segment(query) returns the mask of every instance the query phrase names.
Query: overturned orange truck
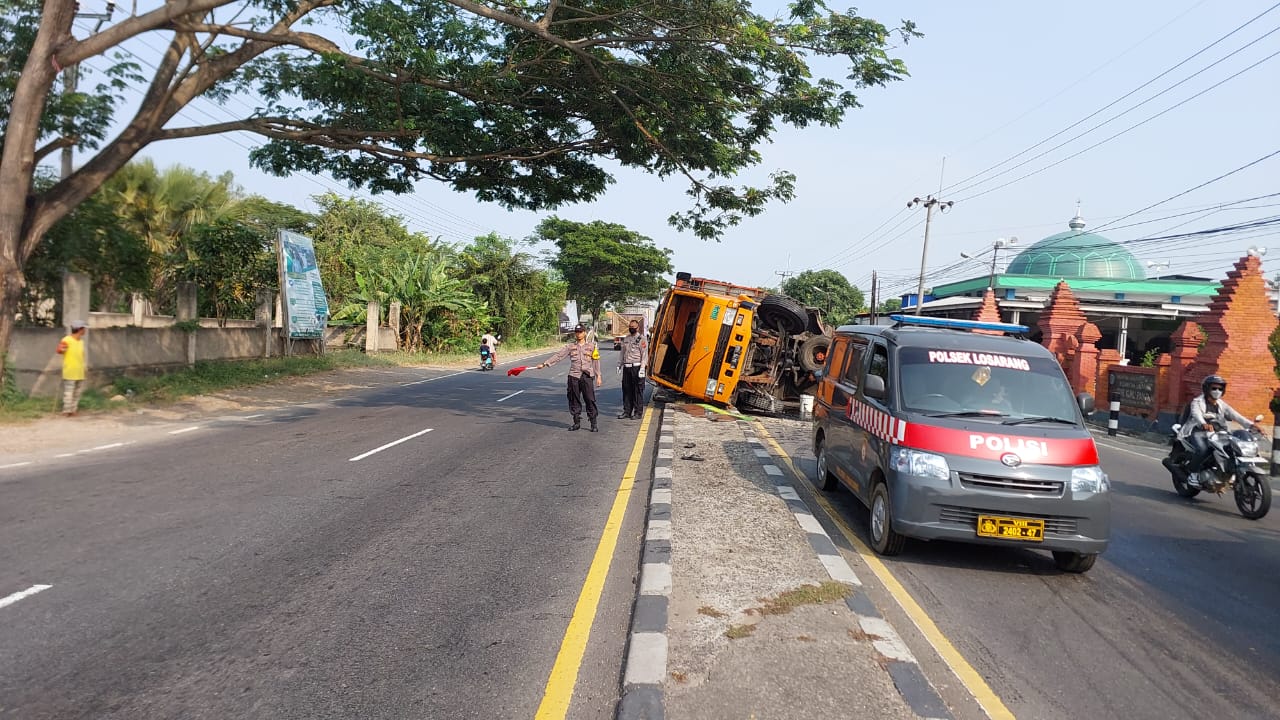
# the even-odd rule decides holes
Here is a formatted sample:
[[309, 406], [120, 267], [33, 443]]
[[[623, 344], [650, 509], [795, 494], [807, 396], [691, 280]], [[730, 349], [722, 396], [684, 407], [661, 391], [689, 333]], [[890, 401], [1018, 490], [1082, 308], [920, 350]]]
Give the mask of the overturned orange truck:
[[820, 312], [784, 295], [767, 293], [763, 289], [692, 276], [682, 271], [662, 299], [657, 310], [650, 338], [648, 377], [654, 384], [692, 398], [735, 409], [764, 413], [779, 413], [797, 409], [802, 394], [810, 394], [816, 383], [813, 373], [820, 368], [831, 341], [831, 331], [825, 326]]

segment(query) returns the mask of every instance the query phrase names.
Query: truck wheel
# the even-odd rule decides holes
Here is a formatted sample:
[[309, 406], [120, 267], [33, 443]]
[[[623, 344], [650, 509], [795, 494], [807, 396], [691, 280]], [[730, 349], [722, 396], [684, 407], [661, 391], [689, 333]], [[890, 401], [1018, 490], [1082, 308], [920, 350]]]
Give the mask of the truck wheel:
[[810, 338], [803, 343], [799, 349], [799, 362], [806, 371], [815, 372], [822, 369], [826, 361], [820, 362], [815, 357], [818, 350], [828, 354], [832, 339], [822, 335], [818, 335]]
[[870, 515], [869, 530], [872, 548], [880, 555], [891, 556], [899, 554], [904, 548], [906, 537], [894, 531], [892, 524], [892, 508], [886, 482], [880, 481], [876, 485], [873, 491], [870, 506]]
[[767, 327], [775, 328], [780, 325], [788, 334], [798, 334], [804, 332], [808, 324], [808, 313], [799, 302], [789, 297], [781, 295], [766, 295], [760, 302], [756, 314]]

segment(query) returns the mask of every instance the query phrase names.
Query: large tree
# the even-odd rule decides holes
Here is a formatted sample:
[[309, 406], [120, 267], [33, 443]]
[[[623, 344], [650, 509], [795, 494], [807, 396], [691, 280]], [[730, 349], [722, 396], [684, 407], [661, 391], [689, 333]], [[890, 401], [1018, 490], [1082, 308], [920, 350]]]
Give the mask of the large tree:
[[827, 269], [822, 270], [806, 270], [786, 280], [780, 288], [782, 293], [801, 301], [808, 305], [821, 308], [830, 324], [838, 325], [851, 321], [855, 315], [865, 308], [864, 294], [856, 287], [850, 284], [846, 277], [838, 271]]
[[551, 266], [561, 274], [567, 284], [569, 296], [581, 301], [591, 312], [594, 319], [599, 320], [606, 303], [620, 305], [630, 300], [656, 299], [667, 284], [663, 276], [672, 272], [670, 250], [657, 248], [651, 239], [617, 224], [598, 221], [582, 223], [552, 217], [540, 222], [535, 231], [533, 239], [555, 243], [557, 249], [550, 261]]
[[[76, 0], [8, 0], [0, 12], [0, 104], [9, 110], [0, 123], [0, 350], [7, 346], [26, 261], [47, 231], [141, 150], [153, 142], [239, 131], [257, 133], [269, 141], [250, 155], [254, 165], [275, 173], [322, 172], [376, 191], [406, 191], [426, 177], [509, 207], [548, 208], [598, 197], [612, 180], [609, 168], [619, 166], [688, 179], [694, 208], [671, 219], [705, 238], [793, 193], [794, 176], [779, 170], [766, 188], [732, 187], [725, 180], [760, 161], [759, 149], [780, 125], [836, 124], [859, 103], [854, 91], [905, 77], [904, 64], [888, 55], [893, 31], [870, 19], [830, 11], [817, 0], [801, 0], [776, 19], [756, 14], [741, 0], [689, 3], [666, 0], [594, 0], [571, 4], [550, 0], [516, 3], [455, 0], [171, 0], [108, 24], [90, 37], [73, 36]], [[250, 90], [258, 107], [244, 116], [201, 126], [174, 119], [201, 96], [220, 100]], [[51, 153], [71, 145], [89, 153], [83, 165], [48, 190], [35, 192], [32, 179], [37, 164]], [[120, 48], [144, 36], [165, 46], [153, 69], [143, 78], [137, 65], [117, 61]], [[148, 84], [132, 116], [112, 125], [122, 92], [131, 80]], [[60, 71], [78, 65], [82, 90], [72, 93], [57, 81]], [[813, 76], [809, 61], [823, 56], [845, 61], [826, 65], [836, 77]], [[107, 66], [107, 74], [97, 86], [87, 83], [91, 58]], [[904, 40], [915, 33], [905, 21], [898, 32]]]

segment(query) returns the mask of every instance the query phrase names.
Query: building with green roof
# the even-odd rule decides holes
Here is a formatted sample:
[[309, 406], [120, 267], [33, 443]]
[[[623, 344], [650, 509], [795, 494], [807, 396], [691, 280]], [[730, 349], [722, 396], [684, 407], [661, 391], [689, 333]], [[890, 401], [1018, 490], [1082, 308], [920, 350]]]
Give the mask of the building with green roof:
[[[1096, 233], [1086, 232], [1084, 219], [1078, 212], [1069, 223], [1067, 231], [1051, 235], [1026, 248], [1013, 258], [1005, 271], [937, 285], [925, 297], [922, 314], [945, 317], [972, 318], [989, 286], [994, 290], [1003, 320], [1035, 327], [1054, 287], [1065, 279], [1089, 321], [1097, 325], [1102, 335], [1099, 348], [1115, 348], [1136, 365], [1149, 350], [1168, 351], [1170, 334], [1185, 320], [1204, 313], [1216, 294], [1221, 282], [1204, 278], [1169, 275], [1147, 278], [1146, 266], [1123, 245]], [[914, 293], [902, 296], [903, 312], [912, 312], [915, 304]]]

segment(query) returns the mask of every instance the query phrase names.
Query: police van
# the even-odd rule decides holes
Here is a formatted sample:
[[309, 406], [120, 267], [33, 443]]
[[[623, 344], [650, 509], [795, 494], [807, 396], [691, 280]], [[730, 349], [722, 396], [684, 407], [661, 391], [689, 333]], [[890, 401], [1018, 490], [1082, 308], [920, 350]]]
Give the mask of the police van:
[[869, 533], [872, 547], [883, 556], [899, 553], [908, 537], [1027, 547], [1051, 551], [1058, 567], [1065, 572], [1085, 573], [1109, 544], [1110, 486], [1083, 416], [1094, 411], [1094, 400], [1087, 392], [1075, 396], [1055, 356], [1028, 338], [1025, 326], [893, 314], [890, 325], [848, 325], [837, 329], [814, 399], [813, 449], [817, 460], [817, 484], [826, 491], [846, 485], [870, 510]]

